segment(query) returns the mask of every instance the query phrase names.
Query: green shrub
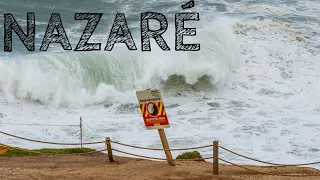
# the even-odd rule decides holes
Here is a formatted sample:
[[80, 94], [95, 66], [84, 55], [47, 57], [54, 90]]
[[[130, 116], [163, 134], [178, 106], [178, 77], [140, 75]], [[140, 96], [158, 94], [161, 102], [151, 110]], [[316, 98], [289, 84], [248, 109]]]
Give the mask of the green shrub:
[[[197, 151], [192, 151], [194, 152], [186, 152], [180, 155], [178, 155], [176, 159], [193, 159], [202, 158], [201, 154]], [[204, 161], [203, 159], [201, 160], [196, 160], [199, 161]]]

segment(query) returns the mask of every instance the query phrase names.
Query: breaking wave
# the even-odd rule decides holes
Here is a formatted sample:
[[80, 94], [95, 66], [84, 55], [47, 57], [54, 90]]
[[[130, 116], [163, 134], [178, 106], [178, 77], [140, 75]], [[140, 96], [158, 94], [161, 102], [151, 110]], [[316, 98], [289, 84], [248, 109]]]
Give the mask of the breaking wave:
[[197, 52], [176, 52], [173, 47], [169, 52], [160, 51], [156, 43], [152, 44], [152, 53], [148, 52], [130, 52], [127, 50], [120, 52], [115, 51], [111, 52], [97, 52], [37, 53], [32, 55], [22, 56], [0, 61], [0, 93], [6, 97], [9, 102], [15, 99], [26, 99], [52, 105], [56, 107], [62, 106], [66, 107], [85, 106], [109, 101], [113, 102], [135, 98], [133, 92], [139, 89], [148, 88], [160, 88], [168, 90], [183, 90], [200, 91], [209, 88], [218, 87], [226, 81], [230, 69], [237, 67], [241, 63], [239, 58], [240, 52], [240, 48], [232, 29], [232, 25], [224, 18], [212, 23], [215, 23], [209, 28], [197, 29], [197, 39], [192, 41], [201, 43], [201, 50]]

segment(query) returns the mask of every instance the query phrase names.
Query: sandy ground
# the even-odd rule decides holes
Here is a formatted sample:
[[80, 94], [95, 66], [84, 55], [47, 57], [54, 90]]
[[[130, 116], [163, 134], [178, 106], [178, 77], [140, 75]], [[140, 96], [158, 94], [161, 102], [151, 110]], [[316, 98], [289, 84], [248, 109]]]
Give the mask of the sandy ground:
[[266, 167], [246, 166], [260, 171], [284, 174], [308, 174], [319, 175], [318, 177], [311, 176], [307, 177], [287, 177], [264, 175], [258, 175], [239, 168], [234, 166], [224, 165], [219, 165], [220, 176], [212, 176], [212, 163], [208, 162], [176, 162], [176, 166], [169, 166], [166, 162], [152, 161], [120, 157], [115, 157], [116, 162], [112, 163], [108, 162], [107, 155], [102, 153], [96, 153], [87, 155], [71, 155], [59, 156], [47, 155], [24, 157], [0, 157], [0, 180], [19, 179], [52, 179], [56, 180], [61, 179], [91, 179], [95, 180], [99, 179], [110, 180], [204, 180], [208, 179], [221, 180], [241, 180], [250, 179], [254, 180], [259, 179], [265, 180], [300, 179], [320, 180], [320, 170], [309, 168], [282, 167], [274, 168]]

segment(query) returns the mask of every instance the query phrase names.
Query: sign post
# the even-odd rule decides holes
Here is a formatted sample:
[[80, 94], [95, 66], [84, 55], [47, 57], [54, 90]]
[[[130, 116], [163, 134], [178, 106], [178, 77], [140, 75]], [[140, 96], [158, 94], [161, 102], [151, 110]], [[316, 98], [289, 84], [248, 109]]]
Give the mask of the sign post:
[[172, 156], [169, 146], [164, 130], [165, 129], [158, 129], [158, 132], [163, 146], [167, 160], [169, 165], [174, 166], [175, 166]]
[[168, 164], [173, 166], [175, 165], [173, 160], [167, 139], [164, 130], [164, 128], [168, 128], [170, 127], [168, 119], [166, 113], [163, 101], [162, 100], [160, 92], [158, 89], [152, 90], [148, 89], [144, 91], [137, 91], [136, 93], [139, 103], [140, 108], [145, 125], [148, 130], [157, 129], [163, 146], [168, 163]]

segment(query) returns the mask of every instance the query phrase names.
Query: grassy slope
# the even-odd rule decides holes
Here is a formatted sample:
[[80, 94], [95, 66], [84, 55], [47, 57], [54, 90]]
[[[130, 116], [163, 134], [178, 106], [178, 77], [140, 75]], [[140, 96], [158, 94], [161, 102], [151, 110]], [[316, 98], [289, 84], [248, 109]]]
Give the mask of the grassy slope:
[[13, 149], [9, 149], [8, 151], [1, 155], [0, 156], [30, 156], [41, 155], [41, 153], [50, 154], [71, 154], [82, 153], [86, 153], [95, 151], [94, 149], [86, 148], [72, 148], [58, 149], [54, 149], [44, 148], [46, 149], [31, 150]]

